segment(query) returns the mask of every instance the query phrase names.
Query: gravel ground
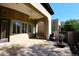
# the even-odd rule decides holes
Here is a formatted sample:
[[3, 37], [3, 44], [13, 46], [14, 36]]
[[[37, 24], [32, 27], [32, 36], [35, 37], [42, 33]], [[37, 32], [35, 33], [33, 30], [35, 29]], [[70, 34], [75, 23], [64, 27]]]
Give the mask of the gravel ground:
[[0, 56], [72, 56], [70, 49], [67, 44], [66, 46], [65, 44], [65, 47], [63, 48], [58, 47], [56, 43], [56, 42], [49, 41], [37, 39], [30, 39], [25, 41], [18, 43], [20, 44], [15, 43], [15, 44], [10, 42], [4, 43], [0, 43]]

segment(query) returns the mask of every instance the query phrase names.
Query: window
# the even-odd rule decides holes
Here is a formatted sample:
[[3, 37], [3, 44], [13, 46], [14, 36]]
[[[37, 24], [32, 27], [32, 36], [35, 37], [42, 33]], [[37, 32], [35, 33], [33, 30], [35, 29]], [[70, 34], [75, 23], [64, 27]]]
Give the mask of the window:
[[34, 33], [34, 24], [28, 24], [28, 32]]
[[17, 29], [17, 33], [20, 33], [21, 27], [21, 23], [20, 22], [16, 22]]
[[24, 23], [22, 23], [22, 33], [24, 33], [25, 32]]
[[21, 23], [18, 21], [13, 21], [13, 33], [20, 33], [21, 31]]
[[32, 32], [31, 24], [28, 24], [28, 32]]
[[22, 23], [22, 33], [27, 33], [27, 23]]
[[27, 24], [25, 22], [25, 33], [27, 33]]
[[16, 22], [13, 22], [13, 33], [16, 33]]
[[14, 34], [19, 33], [27, 33], [27, 23], [26, 22], [18, 21], [13, 21], [13, 33], [16, 33]]
[[7, 38], [9, 37], [9, 30], [8, 32], [9, 28], [9, 21], [6, 19], [0, 19], [0, 39]]
[[14, 20], [13, 23], [13, 34], [21, 33], [25, 33], [29, 32], [33, 33], [34, 28], [33, 30], [33, 24], [29, 24], [25, 22], [19, 21]]

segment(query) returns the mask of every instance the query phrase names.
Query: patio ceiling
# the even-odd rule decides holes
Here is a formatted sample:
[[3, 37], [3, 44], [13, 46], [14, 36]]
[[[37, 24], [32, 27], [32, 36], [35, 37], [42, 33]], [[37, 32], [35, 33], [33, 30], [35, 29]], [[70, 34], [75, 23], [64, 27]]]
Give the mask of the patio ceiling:
[[35, 8], [29, 3], [23, 3], [25, 4], [21, 3], [1, 3], [0, 5], [11, 9], [16, 10], [23, 13], [27, 15], [29, 15], [29, 19], [38, 19], [45, 18], [45, 16]]

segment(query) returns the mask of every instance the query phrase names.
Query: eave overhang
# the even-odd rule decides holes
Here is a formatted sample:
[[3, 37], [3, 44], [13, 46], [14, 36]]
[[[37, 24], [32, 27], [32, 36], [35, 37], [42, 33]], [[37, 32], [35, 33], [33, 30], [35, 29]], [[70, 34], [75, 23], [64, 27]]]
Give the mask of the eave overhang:
[[50, 5], [48, 4], [50, 3], [41, 3], [41, 4], [52, 16], [54, 13], [54, 12]]

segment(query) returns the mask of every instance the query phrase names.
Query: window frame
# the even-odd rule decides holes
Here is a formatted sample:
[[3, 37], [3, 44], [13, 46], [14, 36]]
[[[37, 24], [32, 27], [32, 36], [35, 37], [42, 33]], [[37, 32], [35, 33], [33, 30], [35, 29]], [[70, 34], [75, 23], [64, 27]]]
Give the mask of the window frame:
[[[15, 32], [17, 33], [13, 33], [13, 22], [20, 22], [20, 33], [29, 33], [29, 27], [29, 23], [31, 26], [31, 30], [30, 34], [31, 33], [35, 32], [33, 30], [34, 24], [26, 22], [19, 20], [14, 19], [13, 21], [12, 19], [12, 34], [20, 34], [18, 33], [17, 32], [17, 25], [16, 27], [16, 31]], [[25, 29], [25, 24], [27, 24], [26, 27], [26, 31], [24, 32], [22, 32], [23, 26], [24, 23], [24, 31]]]
[[13, 24], [15, 21], [15, 25], [18, 21], [20, 24], [20, 32], [21, 34], [21, 30], [22, 24], [21, 26], [21, 21], [17, 20], [12, 20], [12, 32], [14, 34], [19, 34], [17, 30], [17, 25], [14, 26], [16, 26], [15, 33], [13, 31], [14, 30], [13, 28]]
[[[28, 33], [28, 23], [27, 22], [22, 22], [22, 24], [24, 24], [24, 30], [25, 30], [25, 24], [27, 24], [26, 26], [27, 28], [26, 28], [26, 32], [24, 31], [24, 33]], [[20, 27], [23, 28], [23, 27]], [[21, 25], [21, 26], [23, 26]], [[23, 32], [22, 33], [23, 33]]]

